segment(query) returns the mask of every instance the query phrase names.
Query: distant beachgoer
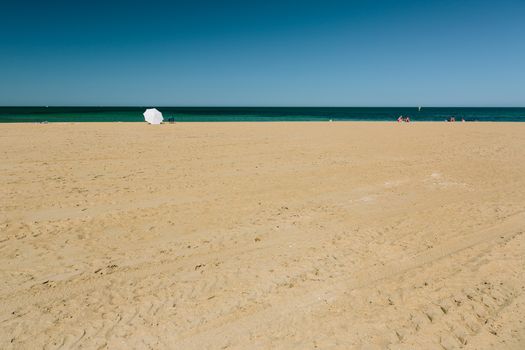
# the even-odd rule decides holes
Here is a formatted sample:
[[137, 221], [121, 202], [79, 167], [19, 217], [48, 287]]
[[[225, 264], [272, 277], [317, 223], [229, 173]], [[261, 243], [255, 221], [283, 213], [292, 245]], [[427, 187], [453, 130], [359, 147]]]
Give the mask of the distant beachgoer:
[[404, 120], [403, 121], [403, 116], [399, 116], [397, 120], [397, 122], [403, 122]]
[[405, 120], [406, 123], [410, 123], [410, 118], [407, 116]]
[[452, 116], [450, 119], [451, 122], [455, 122], [456, 121], [455, 116]]
[[462, 116], [461, 122], [465, 122], [465, 120]]

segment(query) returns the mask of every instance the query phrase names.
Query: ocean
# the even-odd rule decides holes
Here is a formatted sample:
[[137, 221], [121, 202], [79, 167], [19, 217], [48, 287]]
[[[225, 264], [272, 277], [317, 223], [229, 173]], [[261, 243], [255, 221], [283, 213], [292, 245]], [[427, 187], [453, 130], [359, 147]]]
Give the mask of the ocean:
[[[155, 107], [163, 113], [165, 121], [169, 118], [173, 118], [177, 122], [222, 122], [241, 121], [245, 122], [256, 121], [363, 121], [395, 121], [399, 115], [409, 116], [412, 121], [442, 121], [454, 115], [458, 121], [462, 118], [469, 121], [525, 122], [525, 107], [513, 108], [433, 107], [424, 107], [420, 110], [416, 107]], [[147, 107], [0, 107], [0, 123], [74, 122], [144, 122], [142, 114]]]

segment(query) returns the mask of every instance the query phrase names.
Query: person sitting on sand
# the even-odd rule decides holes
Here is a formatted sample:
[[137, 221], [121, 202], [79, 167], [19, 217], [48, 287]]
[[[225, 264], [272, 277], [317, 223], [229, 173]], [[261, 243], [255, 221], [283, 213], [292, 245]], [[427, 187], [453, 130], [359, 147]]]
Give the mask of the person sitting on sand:
[[406, 124], [407, 123], [410, 123], [410, 118], [407, 116], [405, 119]]
[[404, 121], [403, 118], [402, 114], [401, 116], [398, 117], [397, 122], [399, 123]]
[[455, 116], [453, 116], [450, 118], [450, 122], [455, 122], [456, 121]]

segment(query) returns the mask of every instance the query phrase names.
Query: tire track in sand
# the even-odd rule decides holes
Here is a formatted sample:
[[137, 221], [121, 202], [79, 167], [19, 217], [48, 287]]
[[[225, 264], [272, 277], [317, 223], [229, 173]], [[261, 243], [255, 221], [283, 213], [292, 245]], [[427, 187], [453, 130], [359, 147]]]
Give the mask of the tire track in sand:
[[259, 325], [275, 322], [275, 318], [285, 318], [296, 313], [301, 313], [316, 307], [323, 303], [329, 303], [336, 300], [341, 290], [348, 291], [369, 286], [385, 279], [391, 278], [427, 264], [440, 260], [487, 241], [508, 239], [522, 232], [525, 228], [525, 212], [520, 212], [500, 223], [479, 232], [470, 234], [420, 253], [400, 260], [393, 260], [392, 263], [362, 270], [358, 273], [363, 277], [342, 279], [325, 287], [298, 297], [284, 298], [278, 303], [232, 320], [224, 319], [202, 327], [181, 337], [177, 342], [177, 348], [206, 348], [217, 344], [218, 340], [227, 337], [239, 336], [248, 334]]

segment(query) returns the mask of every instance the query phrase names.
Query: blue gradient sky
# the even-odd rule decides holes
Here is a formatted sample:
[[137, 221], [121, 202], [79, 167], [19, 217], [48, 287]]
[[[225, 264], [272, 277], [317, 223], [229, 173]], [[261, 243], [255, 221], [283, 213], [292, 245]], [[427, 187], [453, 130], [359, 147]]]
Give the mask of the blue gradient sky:
[[519, 1], [272, 1], [96, 1], [21, 1], [0, 4], [0, 105], [131, 105], [186, 106], [525, 106], [525, 1]]

